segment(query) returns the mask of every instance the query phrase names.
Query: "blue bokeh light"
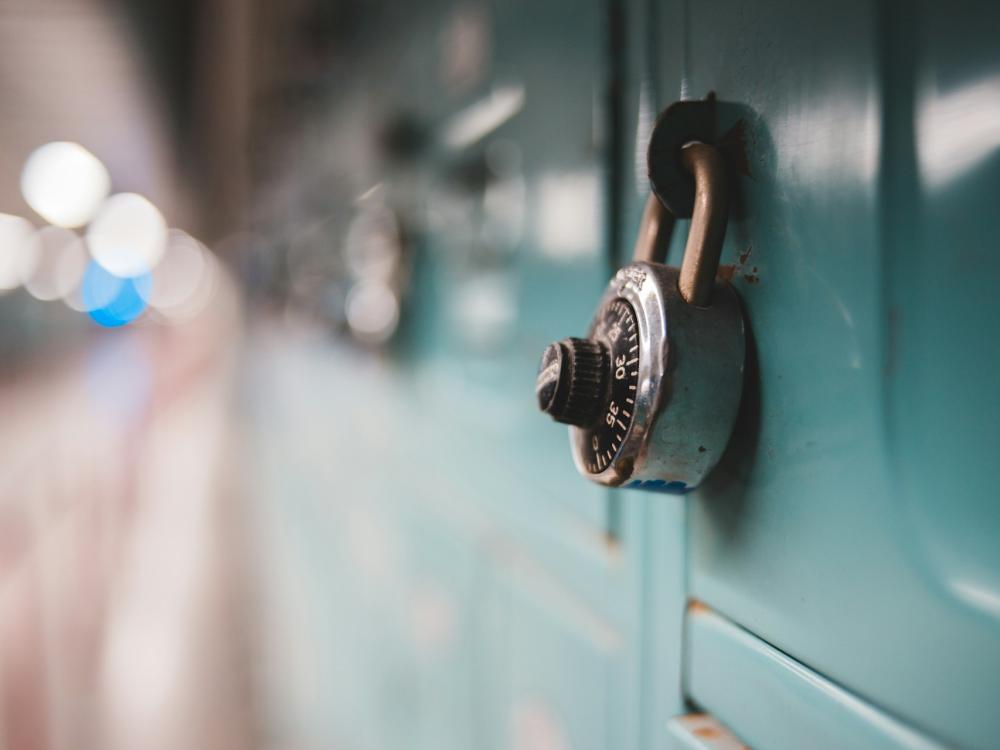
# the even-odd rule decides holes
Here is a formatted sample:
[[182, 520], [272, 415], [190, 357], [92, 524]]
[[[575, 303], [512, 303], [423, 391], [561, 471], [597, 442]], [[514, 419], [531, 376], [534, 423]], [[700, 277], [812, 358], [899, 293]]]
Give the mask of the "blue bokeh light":
[[82, 298], [84, 307], [91, 319], [102, 327], [113, 328], [124, 326], [138, 318], [146, 308], [145, 298], [149, 296], [151, 284], [151, 274], [147, 273], [131, 278], [118, 278], [94, 261], [90, 261], [84, 275], [82, 285]]

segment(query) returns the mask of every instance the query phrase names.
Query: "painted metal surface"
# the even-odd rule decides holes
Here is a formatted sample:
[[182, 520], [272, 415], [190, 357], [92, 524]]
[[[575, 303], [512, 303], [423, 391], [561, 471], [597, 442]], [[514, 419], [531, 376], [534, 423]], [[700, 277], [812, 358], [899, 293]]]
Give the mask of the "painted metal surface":
[[[302, 164], [323, 164], [360, 195], [378, 181], [414, 237], [415, 266], [412, 317], [398, 349], [380, 358], [312, 334], [261, 330], [248, 353], [248, 440], [260, 461], [249, 467], [266, 611], [275, 613], [262, 634], [272, 686], [265, 699], [281, 741], [300, 746], [479, 748], [637, 748], [662, 729], [662, 710], [681, 711], [679, 646], [683, 540], [682, 505], [609, 504], [606, 492], [579, 480], [569, 459], [565, 431], [539, 422], [531, 396], [538, 354], [546, 341], [567, 331], [583, 333], [610, 273], [609, 234], [605, 2], [583, 3], [443, 3], [410, 9], [405, 31], [371, 49], [370, 74], [355, 88], [343, 87], [333, 112], [304, 150]], [[407, 109], [430, 129], [434, 147], [415, 173], [384, 175], [338, 139], [378, 126], [371, 100]], [[488, 38], [489, 61], [464, 89], [452, 91], [440, 77], [442, 42], [455, 28]], [[470, 164], [491, 171], [486, 185], [453, 180]]]
[[[993, 385], [1000, 358], [991, 198], [997, 194], [997, 133], [981, 120], [996, 108], [994, 9], [954, 11], [856, 2], [820, 7], [789, 2], [592, 2], [440, 2], [415, 10], [359, 62], [360, 82], [347, 86], [300, 156], [304, 175], [321, 164], [337, 176], [347, 203], [377, 183], [410, 228], [416, 254], [412, 315], [398, 350], [377, 358], [324, 339], [264, 332], [247, 356], [255, 393], [247, 439], [256, 445], [261, 569], [271, 601], [273, 669], [301, 689], [271, 696], [283, 739], [362, 747], [697, 748], [681, 717], [693, 698], [755, 747], [918, 747], [930, 735], [950, 745], [985, 748], [998, 735], [1000, 552], [995, 482], [986, 472], [1000, 439]], [[752, 335], [748, 396], [731, 448], [706, 486], [686, 500], [592, 487], [574, 472], [563, 430], [537, 417], [531, 395], [538, 353], [554, 337], [583, 332], [607, 279], [633, 245], [649, 190], [643, 156], [656, 111], [679, 97], [699, 97], [717, 91], [723, 130], [742, 121], [750, 160], [739, 182], [721, 263], [744, 300]], [[410, 173], [381, 167], [347, 136], [375, 130], [389, 103], [414, 115], [431, 132], [431, 157]], [[680, 658], [686, 589], [726, 616], [689, 619], [685, 683]], [[465, 33], [490, 52], [459, 65], [440, 44]], [[678, 264], [684, 240], [678, 236], [667, 260]]]
[[864, 748], [872, 750], [935, 750], [943, 747], [875, 708], [700, 604], [694, 604], [688, 610], [685, 623], [685, 684], [687, 694], [699, 705], [730, 727], [738, 727], [741, 738], [753, 747], [777, 750], [796, 750], [805, 746], [818, 750], [850, 748]]
[[717, 91], [724, 130], [742, 120], [750, 155], [723, 257], [744, 300], [755, 344], [747, 401], [728, 456], [690, 505], [690, 592], [762, 638], [851, 690], [943, 740], [965, 747], [991, 747], [1000, 729], [994, 698], [1000, 693], [1000, 544], [1000, 507], [992, 465], [1000, 436], [1000, 404], [994, 389], [1000, 362], [995, 213], [987, 204], [1000, 187], [996, 129], [999, 10], [984, 4], [748, 3], [662, 3], [662, 36], [681, 34], [681, 52], [665, 50], [660, 83], [691, 97]]
[[[406, 413], [407, 390], [376, 365], [337, 348], [317, 349], [315, 340], [291, 343], [285, 335], [261, 339], [251, 361], [256, 398], [247, 438], [262, 461], [252, 469], [257, 486], [253, 510], [260, 579], [269, 618], [263, 630], [269, 688], [267, 700], [286, 741], [335, 740], [354, 747], [561, 747], [531, 742], [566, 742], [565, 747], [641, 747], [646, 701], [656, 700], [652, 716], [662, 719], [662, 705], [680, 706], [678, 648], [681, 623], [676, 611], [682, 567], [679, 506], [635, 505], [624, 515], [619, 542], [539, 508], [531, 517], [516, 507], [506, 514], [469, 501], [470, 487], [436, 476], [417, 482], [434, 443], [452, 424], [402, 429], [388, 415]], [[368, 385], [340, 398], [316, 400], [311, 395], [331, 378], [360, 375]], [[322, 460], [321, 454], [349, 453], [361, 477], [349, 493], [328, 489], [345, 481], [336, 464]], [[363, 428], [330, 440], [323, 425], [338, 419]], [[646, 630], [654, 603], [670, 615], [663, 633]], [[674, 534], [678, 541], [647, 561], [655, 542]], [[662, 569], [669, 578], [645, 580], [642, 571]], [[647, 682], [674, 673], [671, 688]], [[356, 451], [357, 446], [378, 443], [382, 453]], [[486, 457], [477, 468], [489, 470]]]

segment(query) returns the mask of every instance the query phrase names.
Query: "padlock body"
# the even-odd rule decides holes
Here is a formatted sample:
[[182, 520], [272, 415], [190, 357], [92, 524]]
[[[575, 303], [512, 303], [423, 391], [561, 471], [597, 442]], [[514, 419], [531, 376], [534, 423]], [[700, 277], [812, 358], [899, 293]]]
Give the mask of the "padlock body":
[[638, 262], [621, 268], [605, 290], [589, 334], [597, 337], [608, 311], [624, 300], [635, 314], [638, 347], [637, 377], [631, 422], [617, 450], [604, 467], [595, 472], [589, 445], [592, 435], [585, 428], [570, 427], [572, 449], [576, 465], [583, 474], [602, 484], [683, 493], [698, 486], [722, 457], [734, 426], [742, 394], [746, 343], [741, 305], [735, 291], [729, 283], [717, 278], [710, 305], [698, 308], [684, 301], [678, 290], [679, 269], [652, 262]]

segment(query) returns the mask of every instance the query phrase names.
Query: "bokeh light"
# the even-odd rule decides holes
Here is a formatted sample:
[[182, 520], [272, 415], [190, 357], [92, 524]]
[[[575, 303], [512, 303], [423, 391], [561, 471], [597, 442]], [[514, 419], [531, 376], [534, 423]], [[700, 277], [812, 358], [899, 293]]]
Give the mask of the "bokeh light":
[[0, 213], [0, 292], [11, 290], [21, 285], [31, 276], [38, 261], [38, 246], [34, 228], [31, 223], [21, 217]]
[[167, 226], [161, 213], [149, 200], [135, 193], [119, 193], [107, 199], [88, 228], [86, 238], [91, 255], [101, 266], [114, 275], [123, 278], [135, 277], [150, 272], [158, 263], [165, 251], [167, 239]]
[[348, 325], [356, 337], [365, 343], [380, 344], [388, 340], [395, 331], [399, 321], [399, 303], [396, 295], [386, 283], [379, 281], [363, 281], [356, 284], [349, 293], [346, 302], [346, 310]]
[[81, 294], [84, 309], [92, 320], [103, 327], [110, 328], [121, 327], [137, 319], [146, 309], [145, 299], [148, 295], [152, 277], [148, 273], [129, 278], [121, 278], [110, 273], [94, 260], [88, 264], [83, 280]]
[[24, 198], [31, 208], [47, 221], [54, 225], [67, 228], [80, 227], [89, 221], [109, 194], [111, 183], [108, 171], [99, 159], [81, 145], [71, 142], [60, 141], [45, 144], [34, 151], [26, 162], [21, 175], [21, 190]]
[[34, 269], [25, 282], [25, 287], [31, 295], [40, 300], [52, 300], [66, 298], [79, 286], [88, 261], [88, 257], [81, 238], [71, 230], [53, 226], [47, 226], [39, 230], [34, 237], [37, 247], [37, 260]]
[[195, 238], [180, 230], [171, 230], [164, 256], [152, 273], [152, 281], [144, 298], [151, 308], [155, 309], [161, 317], [174, 322], [179, 322], [190, 319], [202, 309], [210, 296], [214, 285], [214, 263], [211, 253]]

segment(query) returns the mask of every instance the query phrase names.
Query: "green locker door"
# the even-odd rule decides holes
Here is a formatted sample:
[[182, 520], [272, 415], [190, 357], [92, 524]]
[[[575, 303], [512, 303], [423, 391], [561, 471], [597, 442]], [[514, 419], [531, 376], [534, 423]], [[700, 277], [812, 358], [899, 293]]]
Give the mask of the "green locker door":
[[[334, 185], [326, 199], [348, 218], [328, 223], [333, 248], [345, 241], [340, 226], [375, 200], [396, 213], [407, 232], [414, 267], [411, 294], [400, 341], [383, 353], [362, 352], [342, 342], [277, 337], [256, 353], [255, 416], [262, 492], [258, 539], [271, 552], [261, 558], [277, 612], [275, 631], [295, 647], [274, 655], [274, 671], [287, 677], [272, 700], [288, 740], [312, 737], [354, 748], [637, 747], [646, 729], [646, 682], [657, 670], [642, 659], [643, 648], [679, 644], [681, 505], [671, 500], [657, 512], [640, 496], [623, 506], [577, 475], [569, 456], [566, 430], [539, 417], [532, 393], [543, 346], [557, 337], [583, 334], [611, 269], [621, 205], [615, 201], [612, 175], [621, 161], [611, 60], [623, 50], [612, 45], [611, 8], [604, 1], [540, 3], [527, 2], [386, 4], [367, 33], [359, 34], [349, 74], [332, 78], [329, 105], [297, 157], [303, 202], [327, 212], [314, 186]], [[663, 638], [643, 623], [651, 597], [647, 512], [674, 563], [664, 566], [673, 590], [672, 637]], [[402, 116], [427, 138], [419, 158], [398, 164], [379, 151], [376, 134]], [[671, 710], [680, 710], [677, 654], [660, 659], [672, 671]], [[279, 691], [304, 679], [307, 689]]]
[[[331, 247], [344, 245], [351, 220], [373, 205], [392, 211], [406, 229], [413, 274], [400, 340], [378, 353], [325, 338], [269, 338], [251, 357], [260, 400], [253, 404], [262, 575], [276, 612], [275, 669], [300, 689], [272, 696], [282, 737], [355, 748], [696, 748], [701, 739], [678, 715], [705, 710], [758, 750], [800, 747], [989, 747], [998, 730], [998, 524], [995, 483], [987, 471], [1000, 438], [994, 384], [999, 355], [992, 201], [997, 192], [995, 9], [894, 4], [639, 0], [443, 2], [377, 4], [297, 156], [299, 208], [321, 212]], [[702, 488], [684, 497], [599, 489], [575, 473], [565, 430], [538, 414], [532, 394], [538, 358], [547, 342], [584, 333], [608, 276], [630, 254], [646, 197], [645, 148], [657, 112], [676, 99], [701, 97], [717, 94], [720, 133], [734, 127], [747, 146], [721, 262], [744, 302], [751, 335], [744, 406], [727, 456]], [[419, 156], [395, 160], [376, 136], [392, 123], [409, 122], [423, 138]], [[682, 230], [668, 260], [680, 261]]]
[[[656, 55], [649, 82], [664, 100], [718, 94], [721, 133], [742, 122], [748, 155], [722, 261], [744, 301], [754, 342], [745, 407], [728, 455], [708, 483], [688, 499], [689, 595], [756, 638], [841, 687], [869, 709], [897, 719], [947, 746], [991, 748], [1000, 729], [994, 703], [1000, 690], [999, 547], [1000, 511], [992, 465], [1000, 437], [995, 375], [999, 361], [995, 213], [988, 205], [1000, 185], [995, 108], [1000, 16], [991, 4], [730, 2], [656, 2]], [[708, 678], [710, 650], [698, 650], [686, 661], [688, 697], [724, 720], [753, 747], [794, 747], [759, 719], [774, 708], [764, 694], [736, 705], [728, 697], [759, 676], [746, 662]], [[889, 734], [886, 746], [909, 746], [906, 733]], [[697, 640], [709, 631], [692, 618]]]

